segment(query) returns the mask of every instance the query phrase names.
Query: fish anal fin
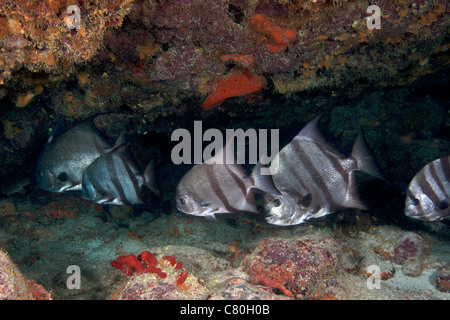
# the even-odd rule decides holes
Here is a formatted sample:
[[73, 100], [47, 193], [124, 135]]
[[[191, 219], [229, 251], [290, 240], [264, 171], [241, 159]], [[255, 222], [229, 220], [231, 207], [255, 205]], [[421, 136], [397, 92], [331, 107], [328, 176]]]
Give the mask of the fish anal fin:
[[154, 159], [152, 159], [147, 166], [145, 170], [143, 175], [144, 179], [143, 184], [146, 186], [153, 192], [158, 196], [161, 197], [161, 191], [159, 186], [157, 182], [156, 175], [154, 168]]
[[214, 214], [211, 214], [204, 216], [206, 220], [207, 219], [210, 222], [217, 224], [219, 223]]
[[349, 184], [346, 191], [345, 198], [342, 204], [343, 208], [350, 208], [362, 210], [366, 211], [368, 210], [366, 206], [362, 202], [359, 197], [355, 175], [352, 173], [350, 173], [349, 180]]

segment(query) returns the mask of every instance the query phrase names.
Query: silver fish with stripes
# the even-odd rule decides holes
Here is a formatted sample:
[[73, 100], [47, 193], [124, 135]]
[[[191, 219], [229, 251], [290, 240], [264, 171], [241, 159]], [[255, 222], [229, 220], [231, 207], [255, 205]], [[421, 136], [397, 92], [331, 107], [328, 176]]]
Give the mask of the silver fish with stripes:
[[225, 147], [220, 150], [210, 159], [206, 162], [196, 165], [187, 172], [180, 181], [176, 189], [176, 205], [178, 210], [187, 214], [204, 217], [210, 221], [217, 222], [214, 214], [223, 213], [242, 212], [259, 213], [255, 203], [254, 190], [257, 189], [271, 193], [280, 194], [274, 187], [270, 176], [261, 174], [261, 165], [257, 164], [253, 170], [252, 174], [249, 176], [245, 168], [234, 160], [230, 165], [225, 162], [227, 153], [233, 153], [230, 147], [230, 143], [226, 143]]
[[450, 218], [450, 155], [447, 155], [431, 162], [424, 166], [413, 178], [409, 185], [405, 202], [405, 215], [409, 217], [427, 221], [438, 221], [446, 218]]
[[284, 147], [274, 158], [271, 163], [276, 162], [274, 168], [279, 168], [272, 176], [275, 187], [282, 193], [278, 195], [264, 194], [264, 206], [267, 214], [266, 221], [271, 224], [285, 226], [301, 224], [310, 219], [322, 217], [336, 211], [349, 208], [362, 210], [366, 210], [366, 206], [359, 199], [354, 171], [360, 170], [382, 179], [380, 172], [372, 154], [367, 147], [361, 131], [357, 138], [350, 156], [346, 157], [336, 149], [329, 145], [318, 129], [319, 115], [306, 125], [289, 144]]
[[81, 185], [82, 175], [86, 168], [96, 159], [102, 155], [107, 153], [123, 143], [124, 135], [120, 135], [115, 144], [111, 147], [103, 138], [93, 125], [93, 116], [60, 135], [56, 133], [62, 125], [63, 118], [60, 119], [42, 152], [38, 158], [35, 175], [37, 185], [44, 190], [52, 192], [77, 191], [81, 190]]
[[122, 205], [132, 205], [144, 203], [142, 187], [145, 186], [159, 196], [161, 196], [157, 183], [152, 160], [148, 165], [143, 173], [139, 169], [133, 158], [128, 151], [128, 142], [118, 147], [109, 153], [103, 155], [95, 160], [84, 172], [82, 178], [82, 197], [88, 200], [99, 204]]

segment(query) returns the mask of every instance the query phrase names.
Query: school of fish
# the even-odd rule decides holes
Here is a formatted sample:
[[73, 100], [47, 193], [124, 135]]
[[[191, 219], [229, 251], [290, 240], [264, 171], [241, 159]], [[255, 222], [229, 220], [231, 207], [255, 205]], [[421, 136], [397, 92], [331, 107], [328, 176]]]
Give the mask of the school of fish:
[[[263, 192], [265, 219], [270, 224], [284, 226], [297, 225], [342, 210], [369, 211], [358, 195], [355, 171], [363, 171], [379, 179], [383, 179], [375, 159], [368, 147], [361, 131], [356, 138], [351, 154], [347, 157], [329, 144], [318, 129], [320, 115], [312, 120], [283, 148], [273, 157], [270, 168], [278, 168], [267, 175], [261, 175], [262, 164], [258, 163], [250, 175], [242, 165], [225, 163], [226, 154], [234, 154], [228, 143], [209, 160], [193, 166], [181, 179], [176, 189], [175, 203], [178, 210], [187, 214], [204, 217], [216, 223], [215, 214], [238, 212], [258, 213], [254, 195], [255, 189]], [[69, 130], [58, 135], [54, 130], [38, 159], [35, 176], [37, 185], [44, 190], [52, 192], [81, 191], [81, 196], [90, 201], [104, 205], [134, 205], [144, 203], [143, 188], [147, 188], [161, 197], [152, 161], [141, 171], [128, 151], [129, 144], [125, 140], [123, 133], [111, 147], [95, 128], [91, 117]], [[438, 221], [450, 218], [450, 155], [446, 155], [425, 165], [413, 178], [406, 193], [405, 216], [427, 221]]]
[[152, 160], [142, 173], [127, 149], [129, 145], [125, 140], [123, 132], [113, 146], [109, 146], [93, 125], [93, 118], [91, 117], [67, 131], [58, 135], [54, 130], [38, 159], [36, 169], [36, 182], [39, 187], [50, 192], [81, 191], [81, 196], [86, 199], [104, 205], [134, 205], [143, 203], [142, 193], [144, 185], [160, 197], [159, 188], [157, 184]]

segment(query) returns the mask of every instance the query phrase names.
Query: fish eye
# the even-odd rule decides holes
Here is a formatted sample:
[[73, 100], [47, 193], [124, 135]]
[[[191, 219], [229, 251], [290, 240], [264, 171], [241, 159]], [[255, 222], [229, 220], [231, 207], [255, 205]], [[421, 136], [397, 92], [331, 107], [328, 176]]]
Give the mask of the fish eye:
[[279, 207], [281, 205], [281, 201], [278, 199], [274, 199], [272, 203], [274, 207]]
[[411, 200], [412, 200], [412, 204], [415, 206], [418, 206], [420, 204], [420, 200], [414, 197], [412, 197]]
[[179, 203], [183, 205], [185, 204], [185, 200], [184, 199], [180, 197], [178, 200]]
[[449, 204], [444, 200], [441, 201], [437, 204], [437, 208], [441, 210], [444, 210], [448, 208], [449, 206]]
[[66, 182], [68, 180], [68, 176], [66, 172], [63, 172], [59, 174], [57, 178], [59, 180], [63, 182]]

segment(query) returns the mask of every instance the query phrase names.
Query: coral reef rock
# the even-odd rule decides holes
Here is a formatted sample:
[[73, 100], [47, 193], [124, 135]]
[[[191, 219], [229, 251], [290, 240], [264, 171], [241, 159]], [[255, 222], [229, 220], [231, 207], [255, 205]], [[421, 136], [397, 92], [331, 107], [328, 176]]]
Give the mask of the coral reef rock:
[[2, 1], [0, 3], [0, 44], [2, 48], [0, 55], [0, 85], [10, 79], [12, 74], [22, 68], [34, 72], [62, 73], [81, 63], [88, 61], [95, 56], [102, 43], [106, 28], [121, 25], [124, 17], [129, 11], [133, 0], [76, 2], [70, 8], [67, 1]]
[[423, 266], [423, 257], [428, 254], [431, 248], [431, 244], [428, 240], [417, 234], [412, 232], [407, 232], [400, 236], [395, 247], [393, 251], [392, 261], [397, 264], [401, 264], [403, 273], [408, 276], [412, 277], [416, 277], [422, 274]]
[[181, 262], [176, 263], [175, 257], [171, 256], [164, 256], [158, 260], [156, 256], [148, 251], [143, 251], [139, 256], [131, 255], [117, 257], [117, 261], [112, 261], [111, 265], [129, 276], [133, 276], [128, 282], [113, 293], [111, 299], [116, 300], [174, 300], [197, 299], [205, 299], [210, 292], [204, 285], [202, 281], [184, 269]]
[[450, 264], [446, 266], [441, 268], [435, 276], [436, 286], [438, 290], [443, 292], [450, 293]]
[[302, 298], [313, 298], [319, 295], [324, 296], [323, 292], [326, 291], [327, 281], [332, 279], [332, 275], [338, 262], [340, 254], [338, 245], [332, 238], [319, 234], [292, 239], [283, 239], [271, 238], [263, 240], [249, 257], [244, 260], [243, 265], [245, 271], [249, 274], [251, 283], [272, 287], [273, 289], [290, 297], [294, 296]]
[[17, 267], [12, 261], [6, 252], [0, 250], [0, 300], [51, 300], [51, 295], [40, 285], [31, 280], [25, 279]]

